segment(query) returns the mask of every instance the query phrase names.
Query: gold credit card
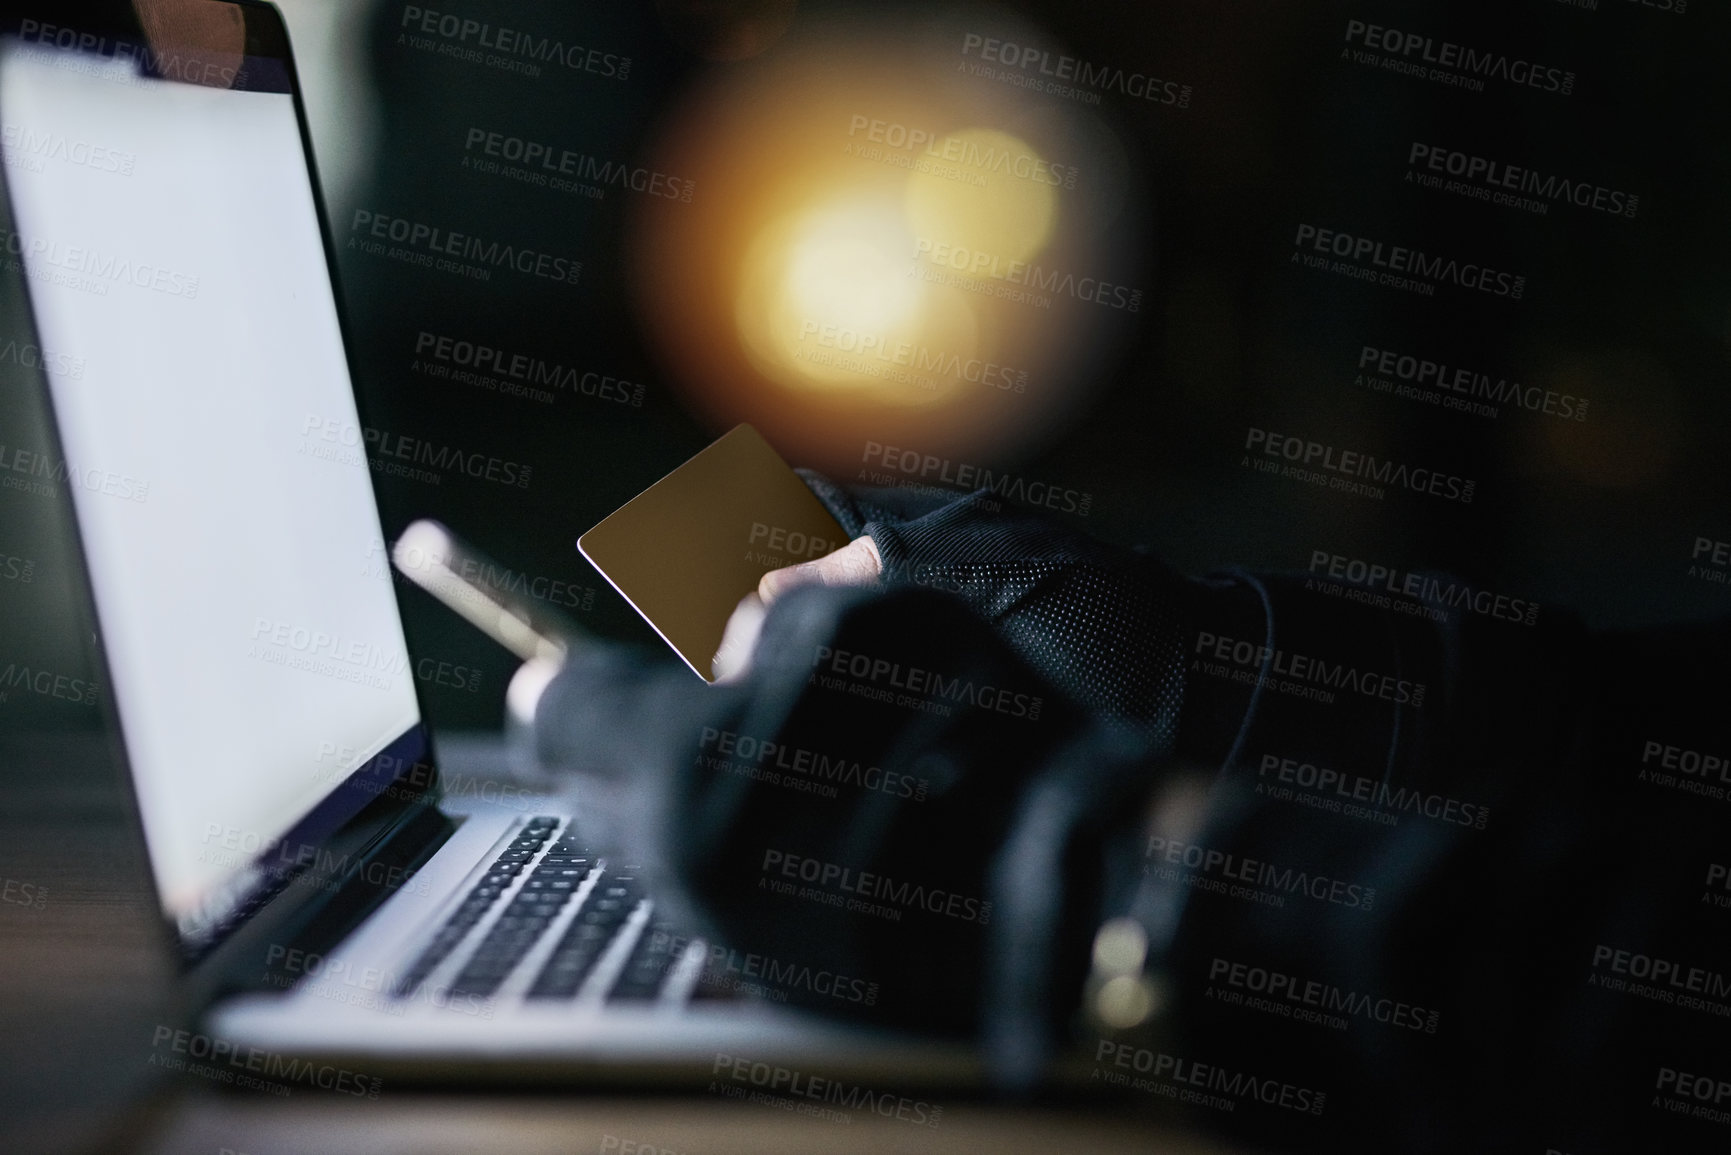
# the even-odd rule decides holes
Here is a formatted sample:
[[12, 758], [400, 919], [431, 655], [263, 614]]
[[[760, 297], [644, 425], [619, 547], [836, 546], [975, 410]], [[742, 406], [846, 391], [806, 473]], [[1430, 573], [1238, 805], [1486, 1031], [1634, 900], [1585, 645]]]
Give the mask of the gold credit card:
[[754, 428], [742, 423], [581, 536], [577, 548], [703, 679], [715, 681], [712, 663], [728, 620], [740, 600], [754, 591], [765, 572], [825, 555], [848, 543], [848, 536], [808, 488]]

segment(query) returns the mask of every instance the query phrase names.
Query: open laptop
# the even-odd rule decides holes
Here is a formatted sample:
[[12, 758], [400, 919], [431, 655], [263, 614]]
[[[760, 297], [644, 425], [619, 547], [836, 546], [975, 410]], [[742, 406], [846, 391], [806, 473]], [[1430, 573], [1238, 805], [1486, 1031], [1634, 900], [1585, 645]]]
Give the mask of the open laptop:
[[98, 15], [15, 21], [0, 31], [0, 113], [6, 130], [4, 273], [26, 279], [60, 446], [41, 448], [71, 491], [99, 629], [99, 656], [162, 911], [202, 1008], [201, 1029], [235, 1046], [343, 1061], [354, 1070], [439, 1076], [708, 1077], [719, 1053], [906, 1078], [970, 1081], [973, 1058], [814, 1019], [713, 984], [710, 948], [666, 924], [632, 863], [600, 859], [572, 836], [567, 816], [503, 782], [444, 800], [387, 562], [300, 101], [285, 28], [269, 5], [196, 0], [156, 23]]

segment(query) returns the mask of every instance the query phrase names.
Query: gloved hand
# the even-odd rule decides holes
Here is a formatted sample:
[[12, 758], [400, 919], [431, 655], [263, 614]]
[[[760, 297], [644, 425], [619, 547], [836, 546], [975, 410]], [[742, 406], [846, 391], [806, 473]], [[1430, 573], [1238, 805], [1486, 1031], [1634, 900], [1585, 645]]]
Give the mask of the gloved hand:
[[586, 835], [645, 864], [663, 901], [683, 927], [775, 962], [778, 972], [841, 975], [872, 991], [871, 1002], [837, 999], [798, 981], [785, 988], [790, 1002], [883, 1025], [958, 1035], [1014, 1035], [1021, 1053], [1036, 1051], [1080, 993], [1089, 942], [1105, 908], [1115, 859], [1134, 862], [1142, 799], [1152, 784], [1154, 747], [1119, 728], [1103, 725], [1040, 676], [958, 597], [930, 590], [802, 587], [774, 600], [748, 672], [732, 686], [706, 686], [682, 668], [613, 650], [577, 655], [544, 692], [535, 715], [539, 756], [573, 776], [574, 802]]
[[762, 609], [781, 593], [799, 585], [914, 585], [955, 594], [992, 627], [1036, 670], [1087, 709], [1133, 726], [1170, 749], [1181, 703], [1183, 649], [1188, 635], [1186, 580], [1151, 555], [1123, 550], [1032, 512], [1009, 509], [987, 490], [964, 496], [840, 486], [816, 474], [802, 472], [809, 487], [854, 540], [826, 558], [769, 573], [736, 615], [725, 646], [735, 671], [742, 665]]

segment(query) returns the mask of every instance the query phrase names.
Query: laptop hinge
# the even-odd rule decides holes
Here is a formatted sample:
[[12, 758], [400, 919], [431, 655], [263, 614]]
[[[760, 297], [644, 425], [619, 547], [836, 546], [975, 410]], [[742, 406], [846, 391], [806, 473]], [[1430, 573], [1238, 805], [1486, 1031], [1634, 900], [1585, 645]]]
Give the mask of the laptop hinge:
[[291, 950], [326, 955], [407, 882], [456, 829], [453, 821], [430, 802], [417, 802], [406, 808], [394, 807], [383, 817], [370, 808], [332, 835], [311, 864], [187, 975], [186, 997], [198, 1008], [227, 995], [246, 991], [283, 990], [296, 977], [282, 973], [282, 960]]

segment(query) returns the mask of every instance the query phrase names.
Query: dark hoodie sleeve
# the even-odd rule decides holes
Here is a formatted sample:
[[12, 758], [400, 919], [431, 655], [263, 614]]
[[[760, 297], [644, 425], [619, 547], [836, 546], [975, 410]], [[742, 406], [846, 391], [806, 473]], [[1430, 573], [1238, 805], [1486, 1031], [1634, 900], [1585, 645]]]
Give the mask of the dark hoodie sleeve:
[[1119, 549], [1036, 513], [1011, 508], [989, 491], [939, 497], [893, 489], [845, 489], [809, 472], [804, 478], [851, 536], [870, 535], [882, 556], [884, 584], [940, 589], [961, 599], [1053, 684], [1092, 712], [1139, 730], [1166, 749], [1174, 741], [1184, 682], [1177, 674], [1185, 631], [1183, 579], [1152, 555]]
[[[1159, 1103], [1191, 1103], [1199, 1124], [1273, 1148], [1338, 1151], [1720, 1152], [1731, 1121], [1731, 889], [1731, 713], [1726, 710], [1731, 627], [1595, 633], [1564, 612], [1433, 594], [1465, 587], [1442, 576], [1416, 598], [1296, 576], [1231, 573], [1186, 583], [1150, 560], [987, 507], [984, 494], [948, 503], [837, 492], [832, 499], [850, 533], [870, 532], [889, 566], [884, 590], [796, 590], [770, 612], [751, 678], [740, 688], [703, 687], [685, 673], [614, 657], [574, 663], [541, 704], [546, 756], [628, 783], [608, 832], [653, 855], [685, 915], [721, 943], [862, 981], [872, 1000], [790, 999], [869, 1022], [982, 1039], [1002, 1082], [1026, 1086], [1066, 1029], [1092, 1062], [1098, 1082]], [[1154, 1010], [1142, 1023], [1107, 1030], [1092, 1012], [1088, 943], [1103, 919], [1127, 913], [1143, 923]]]
[[705, 687], [681, 669], [611, 652], [577, 659], [552, 683], [537, 709], [541, 759], [575, 773], [578, 813], [592, 842], [649, 865], [675, 933], [695, 934], [757, 960], [758, 972], [794, 976], [776, 990], [789, 1003], [883, 1027], [997, 1041], [994, 1060], [1038, 1071], [1085, 979], [1087, 943], [1109, 905], [1107, 859], [1133, 851], [1153, 760], [1146, 738], [1099, 722], [1044, 680], [955, 597], [934, 591], [805, 588], [779, 599], [766, 622], [754, 669], [741, 687]]

